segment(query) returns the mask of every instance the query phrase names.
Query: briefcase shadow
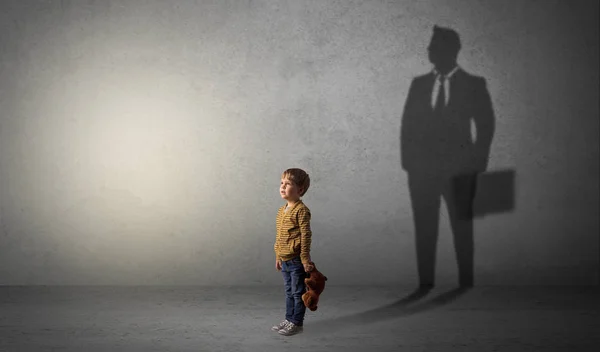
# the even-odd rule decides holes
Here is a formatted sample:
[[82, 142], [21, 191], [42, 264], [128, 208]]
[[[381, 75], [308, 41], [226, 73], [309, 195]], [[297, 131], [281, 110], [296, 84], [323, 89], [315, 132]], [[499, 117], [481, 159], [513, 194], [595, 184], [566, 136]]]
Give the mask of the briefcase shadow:
[[474, 217], [483, 217], [487, 215], [510, 212], [515, 209], [515, 170], [505, 169], [507, 170], [497, 170], [480, 173], [477, 177], [477, 183], [475, 197], [473, 203], [473, 213]]

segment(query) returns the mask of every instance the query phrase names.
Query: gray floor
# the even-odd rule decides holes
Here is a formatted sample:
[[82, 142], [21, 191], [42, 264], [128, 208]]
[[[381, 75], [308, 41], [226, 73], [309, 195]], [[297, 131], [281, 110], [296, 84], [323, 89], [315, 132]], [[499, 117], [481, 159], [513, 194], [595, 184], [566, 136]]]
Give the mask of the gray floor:
[[600, 343], [600, 289], [576, 287], [477, 287], [464, 291], [446, 287], [436, 288], [424, 296], [413, 293], [412, 287], [381, 287], [377, 288], [328, 286], [321, 299], [319, 310], [307, 313], [304, 333], [290, 337], [280, 336], [269, 328], [283, 316], [282, 287], [241, 288], [161, 287], [0, 287], [0, 351], [219, 351], [441, 351], [596, 351]]

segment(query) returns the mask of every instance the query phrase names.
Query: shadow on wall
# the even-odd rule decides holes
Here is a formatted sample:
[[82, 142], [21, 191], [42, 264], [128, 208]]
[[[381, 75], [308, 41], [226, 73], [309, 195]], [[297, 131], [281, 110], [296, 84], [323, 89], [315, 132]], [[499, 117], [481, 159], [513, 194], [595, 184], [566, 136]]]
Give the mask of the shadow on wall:
[[435, 26], [428, 50], [429, 61], [435, 66], [432, 72], [414, 78], [411, 83], [403, 114], [400, 134], [401, 160], [402, 168], [408, 173], [408, 183], [413, 213], [420, 287], [433, 287], [435, 282], [436, 247], [439, 229], [439, 215], [442, 196], [447, 207], [453, 234], [459, 274], [459, 284], [463, 287], [474, 286], [474, 262], [473, 218], [491, 213], [509, 211], [514, 208], [514, 170], [487, 172], [490, 148], [495, 128], [495, 115], [485, 79], [469, 73], [456, 64], [461, 45], [459, 34], [452, 29]]

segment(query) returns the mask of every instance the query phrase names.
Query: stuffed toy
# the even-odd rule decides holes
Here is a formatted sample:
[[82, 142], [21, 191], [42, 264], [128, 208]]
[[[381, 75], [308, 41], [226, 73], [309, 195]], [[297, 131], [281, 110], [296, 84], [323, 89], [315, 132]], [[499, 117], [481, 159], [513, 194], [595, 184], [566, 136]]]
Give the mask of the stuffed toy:
[[312, 311], [316, 311], [320, 295], [323, 291], [325, 286], [325, 281], [327, 281], [327, 277], [317, 270], [313, 262], [310, 263], [313, 269], [308, 272], [308, 276], [305, 280], [306, 288], [306, 292], [302, 295], [302, 299], [306, 307]]

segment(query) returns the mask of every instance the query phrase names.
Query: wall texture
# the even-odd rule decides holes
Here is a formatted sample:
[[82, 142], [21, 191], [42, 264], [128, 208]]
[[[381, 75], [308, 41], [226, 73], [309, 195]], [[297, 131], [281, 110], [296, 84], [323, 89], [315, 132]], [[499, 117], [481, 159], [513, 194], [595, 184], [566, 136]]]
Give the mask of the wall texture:
[[[475, 223], [475, 284], [597, 284], [599, 276], [599, 225], [598, 2], [589, 1], [306, 1], [286, 0], [192, 1], [126, 0], [9, 1], [0, 4], [0, 284], [180, 284], [193, 285], [280, 284], [281, 278], [274, 267], [275, 214], [282, 201], [278, 194], [280, 172], [289, 167], [305, 168], [313, 182], [304, 200], [313, 212], [313, 259], [335, 284], [413, 284], [417, 282], [413, 224], [406, 177], [400, 166], [399, 137], [402, 111], [411, 79], [431, 69], [425, 52], [435, 24], [456, 29], [464, 43], [458, 61], [467, 71], [487, 78], [497, 120], [489, 169], [516, 171], [515, 209], [478, 218]], [[457, 271], [447, 213], [442, 207], [437, 265], [438, 283], [455, 283]]]

